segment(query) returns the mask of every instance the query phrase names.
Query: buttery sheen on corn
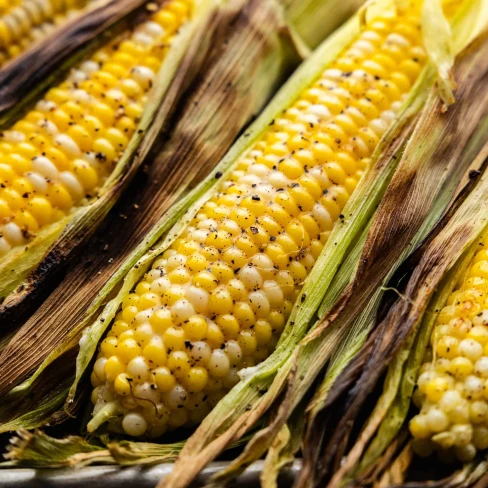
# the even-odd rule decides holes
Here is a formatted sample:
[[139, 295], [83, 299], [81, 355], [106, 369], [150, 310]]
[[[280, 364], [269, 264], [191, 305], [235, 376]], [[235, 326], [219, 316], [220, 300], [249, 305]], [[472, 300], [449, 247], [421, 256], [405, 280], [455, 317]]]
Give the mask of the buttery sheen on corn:
[[10, 59], [16, 57], [30, 45], [54, 30], [57, 25], [73, 16], [91, 0], [0, 0], [0, 66]]
[[488, 239], [486, 235], [479, 244], [479, 248], [467, 270], [451, 294], [446, 304], [437, 317], [431, 339], [431, 346], [428, 351], [418, 379], [414, 399], [421, 412], [410, 421], [410, 431], [416, 439], [415, 444], [416, 450], [421, 454], [428, 455], [433, 449], [440, 450], [443, 457], [453, 453], [462, 461], [470, 461], [478, 450], [488, 449]]
[[57, 87], [50, 90], [31, 112], [0, 135], [0, 258], [14, 248], [28, 243], [46, 226], [61, 219], [95, 196], [126, 148], [142, 114], [149, 91], [176, 32], [191, 15], [191, 0], [169, 0], [147, 20], [133, 31], [126, 33], [72, 70], [67, 80]]
[[208, 200], [171, 248], [153, 263], [152, 268], [127, 297], [100, 349], [92, 374], [94, 415], [110, 402], [116, 402], [121, 416], [110, 420], [111, 428], [135, 436], [159, 436], [167, 430], [199, 423], [219, 400], [239, 381], [239, 371], [263, 361], [274, 349], [304, 282], [321, 252], [334, 225], [368, 165], [373, 151], [394, 120], [396, 112], [418, 76], [425, 58], [417, 15], [410, 14], [378, 19], [365, 26], [361, 34], [281, 116], [272, 122], [262, 138], [238, 162], [233, 172], [221, 182], [217, 193]]

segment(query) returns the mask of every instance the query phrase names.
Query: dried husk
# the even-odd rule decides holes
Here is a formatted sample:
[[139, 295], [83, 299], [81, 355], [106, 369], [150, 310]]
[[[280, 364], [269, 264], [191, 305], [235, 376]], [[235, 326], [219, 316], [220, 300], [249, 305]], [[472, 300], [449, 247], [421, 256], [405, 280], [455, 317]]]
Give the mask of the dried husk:
[[[369, 359], [367, 346], [371, 347], [378, 334], [369, 339], [366, 346], [334, 384], [338, 374], [330, 374], [311, 406], [309, 432], [307, 443], [309, 444], [307, 465], [312, 471], [313, 465], [322, 454], [317, 447], [324, 435], [325, 415], [324, 408], [331, 405], [335, 399], [341, 395], [343, 390], [347, 391], [349, 382], [354, 381], [360, 375], [353, 392], [345, 399], [346, 403], [339, 422], [329, 439], [325, 451], [324, 465], [321, 469], [321, 477], [328, 469], [331, 473], [338, 464], [347, 441], [352, 421], [360, 412], [365, 399], [382, 370], [377, 363], [370, 362], [370, 367], [361, 372], [365, 362]], [[456, 73], [460, 87], [457, 93], [457, 102], [449, 111], [444, 119], [449, 120], [449, 112], [453, 116], [458, 115], [457, 130], [448, 131], [446, 135], [453, 136], [452, 140], [445, 139], [441, 150], [435, 156], [444, 158], [452, 151], [449, 147], [455, 141], [466, 140], [466, 135], [475, 129], [475, 135], [469, 148], [462, 155], [465, 163], [460, 166], [467, 169], [470, 161], [465, 159], [475, 150], [479, 152], [480, 140], [476, 133], [476, 129], [482, 133], [486, 130], [487, 94], [484, 88], [475, 95], [478, 88], [484, 86], [485, 72], [479, 73], [480, 61], [486, 57], [486, 35], [483, 35], [477, 42], [468, 48], [461, 58]], [[355, 468], [362, 449], [372, 434], [366, 428], [361, 434], [361, 442], [358, 442], [332, 481], [330, 486], [338, 486], [344, 474]], [[367, 335], [375, 324], [375, 312], [365, 321], [366, 327], [361, 327], [356, 337], [349, 338], [344, 348], [354, 347], [358, 350], [363, 344]], [[377, 310], [383, 290], [376, 291], [376, 298], [368, 303], [373, 312]], [[385, 406], [378, 403], [378, 410], [375, 419], [380, 422], [388, 409], [388, 399]], [[477, 72], [480, 76], [476, 84], [471, 85], [470, 74]], [[412, 241], [417, 243], [427, 230], [424, 224], [424, 230]], [[336, 367], [342, 362], [342, 370], [347, 364], [339, 355], [339, 361], [335, 361]], [[469, 119], [474, 123], [470, 130], [463, 124]], [[380, 444], [387, 444], [384, 434], [377, 439]], [[482, 151], [475, 164], [482, 164], [484, 151]], [[474, 104], [478, 104], [478, 115], [473, 108]], [[470, 96], [476, 96], [476, 102], [471, 101]], [[476, 127], [476, 121], [480, 121], [480, 126]], [[429, 135], [437, 131], [428, 130]], [[464, 136], [458, 136], [465, 129]], [[428, 178], [423, 181], [433, 181]], [[386, 225], [385, 232], [390, 227]], [[387, 438], [393, 441], [393, 436]], [[452, 159], [453, 153], [448, 156]], [[340, 441], [342, 448], [338, 447]], [[350, 313], [348, 309], [346, 317]]]
[[[15, 322], [16, 316], [25, 314], [32, 297], [42, 293], [52, 280], [75, 255], [74, 251], [90, 237], [124, 190], [146, 157], [166, 121], [171, 115], [176, 103], [186, 88], [181, 76], [179, 85], [175, 83], [176, 74], [180, 75], [186, 70], [187, 78], [191, 78], [191, 74], [203, 61], [201, 54], [196, 45], [198, 39], [204, 45], [212, 29], [212, 19], [217, 8], [217, 0], [201, 0], [196, 6], [192, 18], [179, 31], [160, 69], [139, 124], [128, 146], [111, 174], [97, 195], [88, 205], [78, 208], [64, 219], [45, 228], [26, 246], [15, 248], [0, 260], [0, 299], [4, 299], [0, 307], [0, 323], [3, 329]], [[147, 15], [145, 10], [134, 16], [134, 8], [126, 8], [126, 15], [131, 13], [131, 22], [142, 20], [142, 16]], [[104, 15], [95, 17], [94, 22], [104, 21]], [[72, 64], [73, 60], [71, 57], [66, 63]]]
[[[68, 392], [65, 388], [63, 400], [52, 395], [53, 387], [63, 378], [72, 384], [75, 364], [70, 354], [77, 354], [82, 330], [95, 319], [109, 296], [117, 292], [126, 273], [149, 248], [154, 245], [170, 224], [183, 215], [188, 198], [173, 207], [169, 221], [165, 218], [158, 228], [151, 230], [190, 182], [210, 170], [244, 125], [262, 106], [278, 84], [300, 58], [284, 22], [281, 7], [273, 0], [236, 0], [220, 11], [219, 26], [215, 31], [209, 46], [212, 50], [201, 70], [190, 85], [178, 107], [178, 116], [154, 162], [148, 169], [148, 177], [139, 179], [132, 197], [124, 201], [112, 214], [114, 218], [110, 226], [98, 234], [101, 239], [89, 247], [84, 258], [70, 270], [65, 280], [11, 341], [0, 357], [0, 389], [7, 399], [0, 407], [1, 431], [22, 427], [23, 416], [27, 414], [35, 419], [29, 428], [45, 423], [52, 412], [61, 406]], [[99, 321], [89, 344], [89, 351], [78, 357], [78, 376], [71, 390], [74, 396], [78, 381], [88, 365], [108, 322]], [[23, 402], [34, 391], [51, 408], [36, 412], [36, 405], [29, 404], [26, 413]], [[68, 371], [52, 373], [55, 363], [66, 365]], [[35, 375], [13, 391], [7, 392], [37, 369]], [[213, 172], [207, 185], [215, 180]]]

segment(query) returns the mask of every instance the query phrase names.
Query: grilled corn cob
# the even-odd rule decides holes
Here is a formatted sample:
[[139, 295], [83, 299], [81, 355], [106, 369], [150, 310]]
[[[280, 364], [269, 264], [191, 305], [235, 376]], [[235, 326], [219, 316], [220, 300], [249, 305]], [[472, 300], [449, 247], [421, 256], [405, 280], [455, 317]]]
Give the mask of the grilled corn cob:
[[94, 197], [112, 171], [120, 156], [124, 152], [141, 116], [150, 89], [176, 31], [190, 17], [192, 6], [190, 0], [169, 0], [152, 15], [151, 19], [95, 53], [91, 59], [83, 62], [71, 72], [67, 80], [57, 87], [51, 89], [32, 111], [0, 136], [0, 257], [16, 247], [28, 243], [46, 226], [59, 220]]
[[85, 6], [90, 0], [25, 0], [10, 2], [8, 6], [0, 4], [0, 50], [0, 66], [10, 59], [16, 57], [30, 45], [51, 32], [62, 22], [75, 15], [79, 9]]
[[359, 36], [281, 116], [273, 121], [264, 135], [221, 182], [217, 193], [209, 198], [183, 233], [153, 264], [151, 269], [126, 298], [107, 336], [103, 341], [91, 376], [95, 417], [88, 425], [89, 430], [97, 429], [105, 407], [116, 405], [117, 415], [110, 418], [111, 428], [135, 436], [159, 436], [169, 429], [199, 423], [222, 396], [239, 381], [239, 371], [265, 360], [274, 348], [305, 280], [361, 176], [370, 163], [370, 158], [381, 137], [394, 121], [396, 112], [421, 71], [425, 56], [421, 43], [418, 4], [398, 17], [377, 18], [366, 25]]
[[417, 382], [417, 389], [414, 394], [414, 401], [422, 411], [410, 421], [410, 430], [415, 439], [416, 450], [421, 454], [429, 454], [433, 448], [440, 449], [445, 456], [450, 450], [462, 461], [472, 460], [478, 450], [488, 449], [488, 242], [488, 235], [479, 242], [478, 250], [465, 273], [451, 294], [445, 306], [438, 314], [431, 338], [431, 342]]

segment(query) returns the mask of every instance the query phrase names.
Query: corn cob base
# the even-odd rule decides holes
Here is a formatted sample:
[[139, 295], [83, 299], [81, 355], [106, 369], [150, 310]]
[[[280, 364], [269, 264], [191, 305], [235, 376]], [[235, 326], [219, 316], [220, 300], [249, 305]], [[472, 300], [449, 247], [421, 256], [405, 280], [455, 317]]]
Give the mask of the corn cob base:
[[37, 106], [11, 128], [0, 135], [0, 258], [16, 247], [28, 244], [44, 227], [65, 217], [95, 197], [126, 148], [142, 114], [150, 90], [176, 32], [191, 15], [191, 2], [184, 0], [169, 0], [149, 20], [95, 53], [93, 57], [72, 70], [67, 80], [57, 87], [50, 90]]
[[398, 17], [377, 19], [366, 27], [360, 36], [269, 128], [262, 138], [237, 164], [233, 172], [221, 182], [217, 193], [206, 202], [181, 236], [153, 265], [151, 269], [126, 299], [101, 347], [92, 373], [94, 416], [88, 427], [91, 432], [108, 418], [111, 429], [134, 436], [161, 436], [166, 430], [199, 423], [219, 400], [239, 381], [239, 372], [266, 359], [274, 349], [304, 282], [320, 253], [335, 223], [342, 218], [341, 212], [370, 161], [371, 154], [382, 136], [391, 125], [404, 97], [420, 72], [425, 55], [420, 43], [419, 18], [416, 11]]
[[410, 421], [410, 431], [415, 438], [414, 445], [416, 451], [422, 455], [429, 455], [436, 449], [442, 458], [450, 461], [454, 456], [465, 462], [471, 460], [478, 450], [488, 449], [488, 313], [486, 309], [488, 296], [488, 240], [486, 236], [479, 242], [479, 249], [467, 270], [450, 296], [445, 307], [439, 312], [431, 339], [431, 346], [428, 351], [417, 382], [417, 389], [414, 394], [414, 402], [421, 412]]

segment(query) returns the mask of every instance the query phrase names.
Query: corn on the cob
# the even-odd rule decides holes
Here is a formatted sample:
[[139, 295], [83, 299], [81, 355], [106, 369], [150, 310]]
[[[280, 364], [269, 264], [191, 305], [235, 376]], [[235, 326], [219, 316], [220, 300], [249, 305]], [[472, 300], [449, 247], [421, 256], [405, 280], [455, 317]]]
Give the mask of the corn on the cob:
[[152, 15], [151, 19], [95, 53], [93, 57], [72, 70], [67, 80], [49, 91], [33, 110], [0, 136], [0, 257], [15, 247], [29, 242], [44, 227], [63, 218], [77, 207], [86, 203], [93, 197], [112, 171], [120, 156], [126, 148], [140, 118], [150, 89], [176, 31], [189, 17], [192, 8], [190, 0], [170, 0]]
[[[221, 182], [218, 193], [210, 197], [171, 248], [153, 263], [152, 268], [127, 297], [100, 349], [91, 378], [94, 388], [92, 396], [95, 415], [109, 403], [117, 405], [119, 416], [110, 420], [112, 428], [134, 436], [158, 436], [170, 429], [200, 422], [221, 397], [239, 381], [238, 372], [267, 358], [275, 346], [305, 280], [349, 198], [369, 163], [372, 152], [395, 118], [395, 113], [420, 72], [425, 56], [421, 41], [418, 8], [395, 17], [378, 18], [366, 25], [360, 35], [282, 115], [272, 123], [264, 135], [237, 164], [233, 172]], [[99, 423], [95, 418], [87, 428], [94, 430]]]
[[438, 314], [431, 338], [431, 344], [426, 354], [414, 395], [414, 401], [422, 411], [410, 421], [410, 431], [416, 440], [414, 445], [420, 454], [428, 454], [435, 448], [444, 456], [454, 453], [460, 460], [467, 461], [473, 458], [478, 450], [488, 449], [488, 242], [486, 235], [479, 243], [479, 249], [442, 310]]
[[31, 44], [53, 31], [57, 25], [73, 16], [90, 1], [88, 0], [24, 0], [11, 2], [8, 9], [0, 3], [0, 34], [0, 66], [7, 61], [17, 56]]

